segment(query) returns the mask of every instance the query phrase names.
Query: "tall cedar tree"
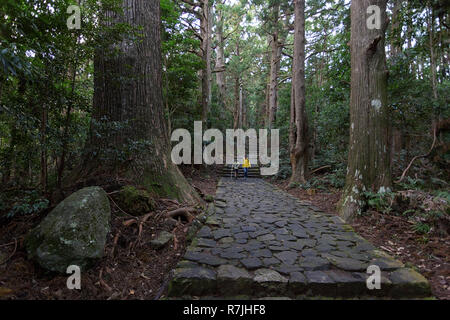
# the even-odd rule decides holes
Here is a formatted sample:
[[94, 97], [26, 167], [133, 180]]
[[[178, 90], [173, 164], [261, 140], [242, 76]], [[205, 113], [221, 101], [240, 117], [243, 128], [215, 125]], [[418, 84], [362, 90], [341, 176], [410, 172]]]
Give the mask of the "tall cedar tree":
[[308, 155], [308, 125], [306, 112], [305, 95], [305, 0], [295, 0], [294, 41], [294, 54], [292, 70], [291, 108], [290, 113], [290, 133], [289, 137], [290, 145], [290, 158], [292, 169], [291, 183], [296, 182], [304, 183], [307, 177]]
[[[134, 29], [135, 38], [126, 37], [117, 43], [100, 48], [95, 54], [94, 69], [94, 103], [92, 131], [88, 147], [90, 151], [85, 159], [82, 176], [89, 178], [105, 177], [112, 180], [141, 185], [161, 196], [177, 198], [183, 201], [196, 201], [199, 197], [171, 160], [167, 125], [163, 114], [161, 73], [162, 74], [160, 42], [160, 6], [158, 1], [123, 0], [123, 14], [106, 10], [103, 23], [109, 26], [122, 24], [127, 25]], [[125, 152], [126, 159], [120, 159], [117, 155]], [[96, 134], [106, 127], [108, 132]], [[109, 150], [108, 154], [100, 153], [105, 150]]]
[[[389, 128], [387, 94], [387, 73], [385, 51], [385, 31], [387, 27], [386, 0], [360, 0], [351, 2], [351, 70], [350, 133], [347, 175], [343, 194], [339, 206], [339, 214], [346, 220], [350, 220], [359, 212], [364, 204], [364, 191], [381, 192], [386, 191], [391, 185], [389, 134]], [[381, 28], [368, 28], [366, 20], [371, 17], [366, 10], [371, 4], [380, 7]]]

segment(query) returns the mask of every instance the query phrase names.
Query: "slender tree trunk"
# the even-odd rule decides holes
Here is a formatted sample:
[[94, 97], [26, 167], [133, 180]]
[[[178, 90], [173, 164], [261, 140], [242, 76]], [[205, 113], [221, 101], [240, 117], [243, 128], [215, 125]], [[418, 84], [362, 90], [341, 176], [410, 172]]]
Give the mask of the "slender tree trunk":
[[[402, 47], [403, 43], [401, 38], [402, 22], [400, 18], [400, 12], [402, 4], [402, 0], [393, 0], [392, 16], [391, 33], [392, 33], [391, 40], [391, 55], [390, 57], [395, 59], [398, 55], [402, 53]], [[402, 131], [396, 127], [392, 127], [390, 131], [390, 147], [391, 145], [390, 155], [391, 159], [390, 160], [391, 166], [393, 165], [394, 161], [398, 155], [401, 150]]]
[[401, 7], [401, 0], [393, 0], [392, 19], [391, 30], [392, 34], [391, 41], [391, 56], [394, 57], [401, 53], [402, 49], [401, 36], [401, 32], [400, 15], [399, 15]]
[[430, 70], [431, 74], [430, 74], [432, 86], [433, 97], [434, 99], [438, 99], [437, 87], [437, 74], [436, 69], [437, 71], [436, 62], [436, 57], [434, 45], [434, 16], [433, 9], [430, 9], [429, 19], [428, 26], [429, 39], [430, 57]]
[[48, 178], [47, 169], [48, 168], [47, 161], [47, 148], [46, 141], [47, 135], [46, 131], [47, 123], [47, 108], [46, 104], [43, 104], [41, 112], [40, 140], [41, 149], [40, 160], [40, 179], [41, 189], [44, 194], [47, 190], [47, 182]]
[[76, 75], [76, 66], [74, 65], [72, 70], [71, 89], [71, 95], [69, 103], [67, 110], [65, 123], [63, 137], [62, 146], [62, 150], [60, 164], [58, 168], [57, 183], [59, 190], [62, 186], [62, 179], [65, 166], [65, 160], [68, 147], [68, 138], [70, 127], [71, 114], [74, 102], [75, 85]]
[[[346, 183], [339, 207], [339, 213], [345, 220], [351, 220], [356, 214], [361, 212], [364, 201], [362, 194], [365, 191], [383, 192], [389, 189], [391, 185], [390, 160], [388, 107], [387, 102], [387, 75], [385, 51], [385, 31], [387, 26], [386, 7], [386, 0], [360, 0], [351, 2], [351, 72], [350, 133], [349, 150]], [[381, 10], [381, 29], [368, 29], [366, 23], [367, 16], [366, 11], [369, 5], [377, 5]]]
[[290, 117], [290, 133], [289, 137], [290, 145], [290, 158], [292, 169], [291, 183], [298, 182], [302, 183], [306, 182], [308, 165], [308, 125], [305, 100], [305, 0], [294, 0], [294, 7], [295, 16], [294, 25], [294, 56], [292, 70], [291, 108]]
[[240, 80], [238, 76], [235, 77], [234, 94], [234, 103], [233, 120], [234, 118], [233, 128], [236, 130], [239, 126], [239, 102], [240, 102], [239, 98]]
[[243, 98], [242, 83], [239, 88], [239, 128], [242, 128], [243, 126]]
[[270, 75], [269, 85], [270, 87], [269, 92], [268, 121], [268, 125], [269, 129], [271, 128], [275, 119], [277, 107], [278, 87], [278, 77], [280, 66], [281, 52], [281, 48], [279, 42], [279, 33], [277, 23], [278, 25], [279, 13], [279, 4], [275, 4], [273, 10], [274, 22], [275, 26], [270, 38], [271, 52]]
[[270, 83], [267, 83], [266, 88], [265, 105], [264, 120], [264, 124], [266, 128], [269, 128], [269, 113], [270, 108], [269, 104], [270, 90]]
[[131, 36], [126, 36], [121, 42], [97, 49], [94, 61], [94, 107], [91, 137], [81, 174], [86, 184], [115, 185], [132, 184], [144, 186], [147, 190], [160, 196], [176, 198], [182, 201], [197, 201], [198, 196], [171, 160], [167, 126], [163, 113], [161, 52], [160, 51], [160, 6], [158, 1], [123, 0], [123, 15], [106, 11], [103, 23], [107, 25], [118, 23], [125, 23], [138, 30]]
[[217, 41], [216, 54], [216, 63], [215, 67], [216, 77], [216, 81], [219, 91], [219, 99], [223, 109], [221, 115], [225, 109], [226, 111], [226, 103], [225, 98], [226, 100], [225, 73], [225, 66], [224, 49], [223, 26], [223, 14], [222, 10], [216, 10], [216, 37]]
[[248, 127], [247, 110], [246, 98], [246, 94], [245, 90], [242, 89], [242, 102], [243, 108], [242, 106], [243, 113], [242, 120], [242, 124], [244, 128]]
[[204, 65], [202, 72], [202, 91], [201, 95], [202, 113], [202, 121], [206, 122], [209, 110], [211, 92], [210, 94], [210, 81], [212, 72], [211, 71], [211, 52], [212, 48], [211, 43], [211, 10], [208, 0], [202, 0], [201, 21], [201, 25], [200, 29], [201, 33], [202, 43], [201, 47], [202, 51], [202, 57]]

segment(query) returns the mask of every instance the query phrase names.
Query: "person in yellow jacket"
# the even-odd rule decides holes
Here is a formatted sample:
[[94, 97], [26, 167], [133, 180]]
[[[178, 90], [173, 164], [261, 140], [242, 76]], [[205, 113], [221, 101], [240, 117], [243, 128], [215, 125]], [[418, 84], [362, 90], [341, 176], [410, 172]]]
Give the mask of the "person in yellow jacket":
[[248, 176], [248, 168], [252, 167], [251, 166], [251, 165], [248, 158], [246, 157], [244, 157], [243, 165], [242, 165], [244, 172], [244, 178], [247, 178]]

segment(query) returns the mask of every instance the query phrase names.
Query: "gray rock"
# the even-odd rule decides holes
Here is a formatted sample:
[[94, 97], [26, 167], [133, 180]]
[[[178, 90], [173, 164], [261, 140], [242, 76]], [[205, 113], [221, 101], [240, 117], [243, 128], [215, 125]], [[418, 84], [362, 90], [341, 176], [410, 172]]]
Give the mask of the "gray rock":
[[268, 258], [272, 257], [272, 254], [270, 250], [266, 249], [261, 249], [254, 251], [250, 252], [250, 255], [255, 257], [259, 257]]
[[255, 293], [261, 295], [263, 292], [265, 296], [279, 293], [284, 293], [287, 287], [288, 279], [284, 277], [274, 270], [268, 269], [259, 269], [255, 271], [255, 275], [253, 280], [256, 288]]
[[427, 296], [431, 296], [431, 288], [429, 282], [420, 274], [412, 269], [408, 268], [403, 268], [392, 272], [390, 276], [390, 281], [391, 279], [393, 285], [392, 294], [397, 297], [401, 297], [420, 296], [424, 297]]
[[259, 241], [268, 241], [276, 239], [274, 238], [276, 237], [272, 234], [266, 234], [264, 235], [258, 236], [257, 239]]
[[318, 255], [318, 252], [316, 250], [312, 249], [305, 249], [301, 251], [301, 255], [305, 257], [316, 256]]
[[242, 233], [238, 233], [234, 234], [234, 238], [237, 239], [248, 239], [249, 237], [248, 233], [244, 232], [240, 232]]
[[349, 258], [345, 258], [329, 255], [324, 256], [334, 265], [338, 268], [343, 270], [350, 271], [363, 271], [367, 270], [368, 264], [355, 259]]
[[263, 261], [263, 265], [267, 267], [279, 264], [280, 262], [279, 260], [273, 257], [269, 258], [265, 258], [261, 261]]
[[216, 241], [212, 240], [213, 239], [202, 238], [198, 238], [197, 246], [202, 247], [210, 247], [212, 248], [216, 246], [217, 245]]
[[106, 237], [110, 229], [109, 223], [111, 214], [109, 200], [104, 190], [99, 187], [86, 187], [72, 194], [60, 203], [27, 235], [25, 243], [29, 258], [34, 260], [45, 269], [58, 272], [65, 273], [69, 265], [77, 265], [83, 270], [91, 266], [104, 255], [104, 249], [106, 242]]
[[155, 249], [159, 249], [165, 246], [169, 242], [173, 239], [173, 234], [169, 232], [165, 231], [161, 231], [156, 238], [150, 241], [150, 246]]
[[218, 268], [217, 273], [218, 288], [221, 293], [228, 296], [240, 294], [251, 294], [251, 288], [252, 278], [248, 272], [244, 269], [236, 267], [232, 265], [223, 265]]
[[317, 295], [336, 296], [336, 289], [337, 287], [333, 279], [329, 275], [322, 271], [306, 271], [304, 273], [308, 283], [308, 287], [312, 292], [312, 294]]
[[218, 240], [225, 237], [229, 237], [231, 236], [231, 232], [229, 230], [225, 229], [219, 229], [214, 231], [213, 232], [213, 236], [215, 240]]
[[273, 255], [284, 263], [290, 265], [294, 264], [298, 257], [298, 253], [291, 251], [281, 251], [283, 252], [276, 253]]
[[330, 263], [325, 259], [319, 257], [309, 256], [307, 257], [301, 258], [299, 262], [299, 266], [305, 270], [324, 270], [329, 269], [330, 265]]
[[197, 235], [199, 237], [208, 238], [212, 238], [212, 235], [210, 227], [206, 226], [203, 226], [199, 231]]
[[169, 296], [197, 295], [208, 294], [214, 294], [216, 291], [216, 272], [210, 269], [201, 267], [193, 267], [191, 268], [177, 268], [174, 273], [174, 275], [169, 285]]
[[262, 267], [262, 263], [260, 259], [255, 257], [249, 257], [251, 258], [246, 258], [241, 260], [241, 262], [244, 266], [246, 268], [250, 270]]
[[275, 267], [274, 269], [280, 273], [286, 275], [288, 275], [294, 272], [302, 272], [303, 270], [303, 269], [296, 265], [292, 265], [282, 264], [280, 265]]
[[288, 286], [288, 290], [293, 294], [300, 294], [304, 292], [307, 288], [307, 281], [305, 276], [300, 272], [292, 272], [290, 275]]
[[370, 265], [375, 265], [379, 266], [381, 270], [385, 270], [390, 271], [404, 267], [404, 265], [401, 261], [388, 257], [382, 257], [374, 259], [370, 263]]

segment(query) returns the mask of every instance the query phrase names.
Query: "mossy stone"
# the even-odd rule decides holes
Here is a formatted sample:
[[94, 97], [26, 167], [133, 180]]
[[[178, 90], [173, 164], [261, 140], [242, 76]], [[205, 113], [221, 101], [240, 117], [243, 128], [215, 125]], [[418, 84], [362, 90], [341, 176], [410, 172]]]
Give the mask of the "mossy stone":
[[86, 187], [72, 194], [60, 203], [26, 236], [25, 243], [29, 258], [34, 260], [45, 269], [56, 272], [65, 273], [69, 265], [77, 265], [83, 270], [91, 266], [97, 260], [103, 257], [107, 234], [110, 230], [110, 218], [111, 214], [109, 201], [106, 193], [101, 187]]
[[155, 201], [152, 196], [148, 192], [144, 190], [138, 189], [133, 186], [129, 185], [121, 188], [120, 192], [118, 193], [116, 197], [118, 204], [123, 210], [132, 215], [138, 216], [143, 215], [152, 211], [155, 209], [156, 205]]

